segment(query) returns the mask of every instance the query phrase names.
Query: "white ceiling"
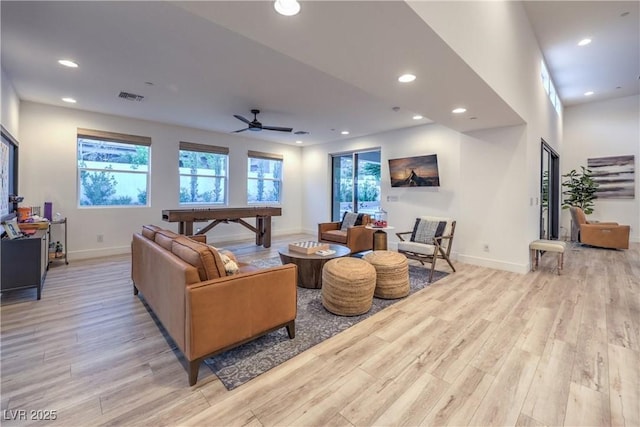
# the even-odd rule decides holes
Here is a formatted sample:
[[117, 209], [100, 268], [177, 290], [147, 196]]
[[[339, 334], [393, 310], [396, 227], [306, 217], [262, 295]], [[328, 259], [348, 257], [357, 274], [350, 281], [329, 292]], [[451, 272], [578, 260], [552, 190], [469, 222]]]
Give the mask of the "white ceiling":
[[[522, 123], [522, 119], [402, 1], [303, 1], [301, 14], [290, 18], [275, 14], [271, 1], [197, 2], [13, 2], [1, 1], [1, 64], [21, 99], [55, 105], [69, 106], [60, 100], [67, 95], [79, 100], [74, 108], [224, 132], [246, 127], [232, 115], [238, 114], [251, 119], [250, 109], [260, 108], [259, 120], [265, 125], [292, 127], [310, 134], [301, 136], [269, 131], [241, 133], [245, 136], [292, 144], [299, 139], [306, 145], [354, 137], [423, 124], [430, 120], [413, 121], [412, 116], [417, 113], [460, 132]], [[525, 4], [559, 93], [565, 105], [639, 93], [640, 49], [638, 2], [529, 2]], [[409, 86], [397, 83], [397, 76], [409, 70], [420, 77]], [[116, 97], [121, 90], [145, 96], [142, 102], [126, 101]], [[452, 115], [450, 110], [463, 103], [476, 117]], [[57, 64], [60, 58], [75, 59], [81, 67], [70, 70]], [[595, 42], [579, 51], [574, 44], [588, 33]], [[588, 100], [581, 94], [588, 89], [597, 93]], [[341, 130], [350, 130], [350, 136], [339, 135]]]

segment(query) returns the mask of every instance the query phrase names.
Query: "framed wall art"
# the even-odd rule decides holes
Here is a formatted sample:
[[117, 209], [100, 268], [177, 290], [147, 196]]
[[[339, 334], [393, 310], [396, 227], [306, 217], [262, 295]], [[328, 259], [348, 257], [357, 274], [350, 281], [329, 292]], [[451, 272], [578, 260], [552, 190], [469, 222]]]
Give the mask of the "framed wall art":
[[599, 199], [633, 199], [635, 196], [635, 160], [634, 155], [623, 155], [621, 156], [616, 156], [593, 158], [587, 159], [587, 167], [592, 173], [592, 178], [598, 185], [595, 196]]
[[389, 165], [391, 184], [392, 187], [439, 187], [440, 185], [437, 154], [394, 159], [389, 159]]

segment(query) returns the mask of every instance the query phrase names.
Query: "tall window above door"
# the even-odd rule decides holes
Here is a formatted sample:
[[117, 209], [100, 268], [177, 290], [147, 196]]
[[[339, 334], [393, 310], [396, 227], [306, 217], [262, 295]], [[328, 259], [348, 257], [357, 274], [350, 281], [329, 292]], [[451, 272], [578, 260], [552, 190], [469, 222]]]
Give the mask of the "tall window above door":
[[79, 207], [148, 206], [148, 201], [151, 139], [147, 137], [95, 130], [85, 129], [78, 129], [77, 134], [78, 201]]
[[248, 163], [247, 200], [248, 204], [280, 204], [282, 195], [282, 184], [283, 156], [279, 154], [266, 153], [254, 151], [248, 151]]
[[332, 155], [332, 222], [341, 220], [344, 212], [356, 212], [372, 214], [376, 212], [380, 206], [380, 193], [381, 155], [379, 149]]
[[228, 174], [228, 148], [181, 141], [179, 155], [179, 169], [180, 189], [179, 196], [180, 204], [226, 204], [227, 200]]

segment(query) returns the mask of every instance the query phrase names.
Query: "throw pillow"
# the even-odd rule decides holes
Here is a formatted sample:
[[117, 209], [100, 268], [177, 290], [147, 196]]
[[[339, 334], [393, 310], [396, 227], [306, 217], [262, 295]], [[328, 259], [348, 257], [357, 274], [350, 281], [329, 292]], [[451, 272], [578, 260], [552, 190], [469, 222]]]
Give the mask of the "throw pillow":
[[239, 269], [238, 265], [228, 256], [224, 254], [220, 253], [220, 256], [224, 265], [225, 270], [227, 274], [228, 275], [232, 275], [237, 273]]
[[215, 249], [218, 253], [224, 265], [225, 270], [228, 275], [232, 275], [238, 273], [239, 269], [235, 255], [231, 251], [224, 249], [219, 249], [215, 247], [210, 245], [211, 248]]
[[360, 214], [351, 212], [345, 212], [341, 223], [340, 230], [345, 231], [350, 227], [354, 226], [363, 225], [363, 218], [364, 214]]
[[433, 244], [434, 237], [440, 237], [443, 235], [446, 225], [446, 221], [434, 221], [418, 218], [416, 219], [410, 241], [420, 243], [429, 244]]

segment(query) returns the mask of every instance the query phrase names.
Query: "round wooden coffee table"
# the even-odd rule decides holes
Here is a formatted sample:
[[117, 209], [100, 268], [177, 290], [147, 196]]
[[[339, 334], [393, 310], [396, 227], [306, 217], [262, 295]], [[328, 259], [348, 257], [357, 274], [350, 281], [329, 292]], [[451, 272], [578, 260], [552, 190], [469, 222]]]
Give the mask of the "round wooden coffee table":
[[317, 289], [322, 287], [322, 270], [325, 263], [332, 259], [350, 255], [350, 249], [342, 245], [330, 244], [328, 249], [335, 250], [334, 254], [324, 256], [313, 254], [305, 254], [289, 250], [288, 248], [282, 248], [278, 251], [283, 264], [292, 263], [298, 265], [298, 284], [300, 287]]

